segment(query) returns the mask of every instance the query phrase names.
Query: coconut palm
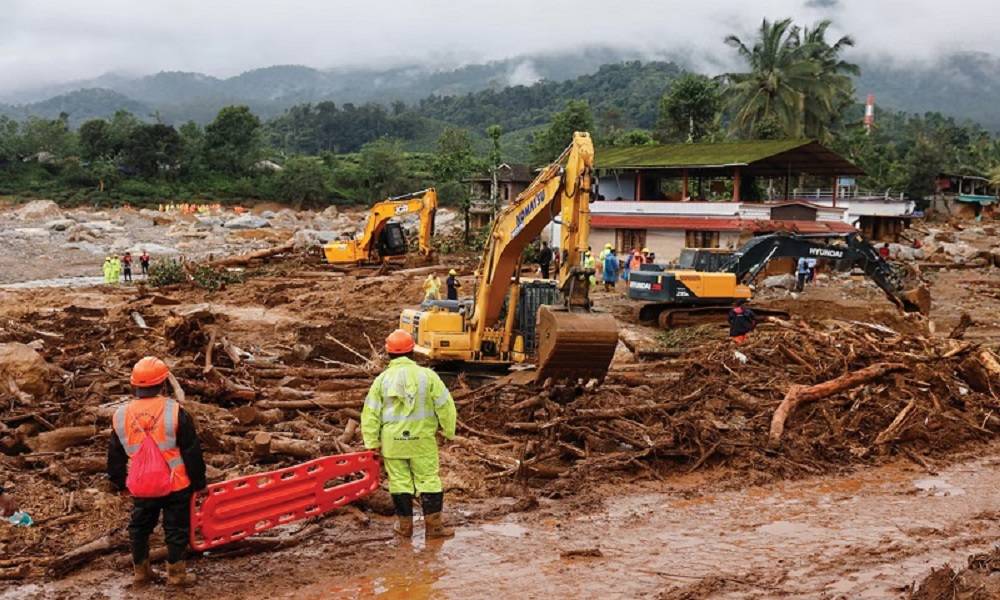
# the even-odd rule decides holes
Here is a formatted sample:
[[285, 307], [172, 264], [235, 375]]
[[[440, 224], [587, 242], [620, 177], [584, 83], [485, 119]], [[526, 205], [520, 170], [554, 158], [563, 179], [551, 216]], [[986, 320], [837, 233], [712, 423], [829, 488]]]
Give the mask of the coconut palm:
[[843, 36], [831, 45], [826, 40], [826, 33], [831, 24], [830, 20], [822, 20], [811, 28], [807, 27], [802, 30], [800, 39], [802, 47], [818, 65], [817, 83], [811, 91], [817, 95], [805, 99], [804, 127], [806, 136], [817, 138], [829, 137], [828, 125], [834, 120], [854, 101], [854, 88], [851, 76], [860, 75], [860, 68], [855, 64], [842, 60], [839, 55], [846, 48], [853, 47], [855, 43], [851, 36]]
[[789, 18], [770, 23], [766, 18], [761, 24], [756, 41], [750, 47], [734, 34], [724, 40], [748, 63], [749, 72], [725, 74], [727, 105], [733, 114], [733, 128], [745, 135], [755, 135], [759, 126], [765, 123], [777, 123], [787, 137], [825, 137], [829, 125], [838, 115], [853, 94], [849, 74], [857, 74], [857, 66], [840, 60], [839, 53], [854, 43], [850, 37], [844, 36], [831, 45], [824, 39], [831, 22], [823, 20], [810, 29], [802, 31]]

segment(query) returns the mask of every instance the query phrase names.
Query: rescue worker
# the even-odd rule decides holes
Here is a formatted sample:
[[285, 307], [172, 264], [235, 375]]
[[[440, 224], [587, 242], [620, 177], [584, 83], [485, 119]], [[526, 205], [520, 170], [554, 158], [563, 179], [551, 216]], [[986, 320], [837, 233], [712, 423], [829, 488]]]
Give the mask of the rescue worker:
[[544, 241], [543, 242], [537, 258], [542, 279], [548, 279], [550, 274], [550, 266], [552, 262], [553, 256], [552, 250], [549, 246], [548, 242]]
[[142, 274], [144, 277], [148, 277], [148, 274], [150, 262], [150, 257], [144, 248], [139, 258], [141, 269]]
[[613, 291], [618, 277], [618, 258], [613, 248], [608, 248], [603, 263], [603, 270], [602, 277], [605, 291]]
[[649, 264], [652, 262], [650, 258], [650, 251], [648, 247], [644, 247], [641, 251], [641, 256], [643, 264]]
[[121, 262], [117, 255], [116, 255], [111, 258], [112, 269], [111, 267], [111, 283], [116, 285], [120, 282], [121, 272]]
[[154, 442], [169, 470], [169, 494], [159, 497], [135, 497], [128, 528], [134, 569], [133, 583], [138, 586], [148, 584], [153, 578], [149, 560], [149, 537], [156, 526], [162, 510], [165, 539], [167, 547], [167, 585], [180, 586], [194, 584], [195, 575], [187, 573], [185, 560], [190, 532], [190, 506], [192, 493], [206, 488], [206, 468], [193, 420], [177, 401], [165, 395], [165, 383], [169, 377], [169, 369], [163, 361], [154, 357], [144, 357], [133, 366], [130, 380], [135, 398], [115, 412], [107, 459], [107, 473], [112, 489], [119, 491], [134, 487], [130, 471], [133, 459], [140, 452], [147, 436]]
[[133, 260], [132, 256], [130, 252], [125, 252], [121, 262], [123, 270], [124, 281], [128, 282], [132, 282], [132, 264]]
[[641, 268], [644, 261], [642, 255], [638, 249], [634, 249], [631, 256], [629, 263], [629, 267], [630, 271], [638, 272]]
[[890, 247], [888, 242], [885, 242], [880, 248], [879, 246], [878, 252], [880, 256], [883, 260], [889, 260], [891, 253]]
[[411, 358], [415, 342], [408, 332], [397, 329], [387, 337], [385, 347], [390, 359], [388, 367], [373, 382], [366, 398], [361, 417], [361, 426], [365, 448], [379, 451], [383, 458], [397, 522], [393, 530], [402, 537], [409, 538], [413, 532], [413, 496], [419, 495], [425, 522], [425, 537], [430, 538], [448, 537], [454, 534], [452, 529], [444, 526], [442, 519], [443, 489], [439, 473], [438, 445], [435, 435], [439, 427], [446, 440], [454, 438], [457, 416], [454, 402], [446, 386], [433, 370], [417, 365]]
[[448, 278], [446, 279], [447, 297], [448, 300], [458, 300], [458, 289], [461, 285], [457, 277], [457, 273], [455, 269], [450, 269]]
[[746, 300], [741, 298], [736, 300], [733, 307], [729, 312], [728, 317], [728, 321], [730, 325], [730, 330], [729, 334], [733, 343], [738, 344], [743, 343], [746, 339], [748, 335], [756, 326], [756, 316], [750, 308], [746, 304]]
[[796, 281], [795, 292], [802, 292], [809, 277], [810, 270], [809, 268], [808, 259], [804, 257], [800, 257], [797, 262], [796, 271]]
[[609, 252], [613, 248], [611, 243], [606, 243], [597, 258], [596, 265], [597, 263], [597, 274], [602, 276], [603, 272], [603, 268], [605, 260]]
[[434, 273], [429, 273], [423, 284], [424, 297], [424, 301], [435, 300], [441, 300], [441, 288], [442, 284], [440, 278]]
[[[585, 252], [583, 258], [583, 267], [586, 269], [592, 269], [596, 271], [596, 261], [591, 251], [591, 249], [588, 245], [588, 248]], [[596, 276], [592, 274], [589, 278], [591, 287], [596, 286]]]
[[105, 284], [109, 284], [113, 283], [113, 267], [112, 260], [110, 256], [106, 256], [102, 269], [103, 273], [104, 279]]

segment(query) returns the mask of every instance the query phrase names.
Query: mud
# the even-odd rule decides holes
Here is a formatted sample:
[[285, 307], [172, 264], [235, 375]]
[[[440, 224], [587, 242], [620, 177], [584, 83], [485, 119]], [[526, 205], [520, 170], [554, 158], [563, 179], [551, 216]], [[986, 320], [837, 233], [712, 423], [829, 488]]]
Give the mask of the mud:
[[[493, 374], [444, 372], [460, 410], [459, 438], [441, 450], [450, 519], [459, 527], [456, 539], [426, 545], [419, 539], [400, 546], [392, 537], [382, 497], [320, 520], [319, 532], [290, 549], [246, 556], [217, 551], [192, 561], [207, 584], [189, 596], [332, 598], [553, 597], [770, 598], [775, 596], [845, 598], [902, 597], [934, 567], [988, 551], [998, 531], [994, 501], [1000, 450], [993, 442], [1000, 427], [992, 375], [980, 367], [1000, 326], [979, 311], [963, 340], [947, 338], [963, 309], [989, 305], [1000, 279], [994, 270], [935, 271], [933, 323], [895, 313], [878, 289], [864, 282], [823, 279], [800, 296], [763, 292], [758, 299], [789, 310], [792, 320], [764, 324], [746, 345], [733, 348], [722, 325], [666, 333], [631, 322], [629, 300], [600, 291], [596, 298], [656, 360], [647, 362], [622, 343], [604, 386], [562, 385], [540, 390]], [[59, 556], [125, 523], [129, 502], [99, 489], [110, 407], [127, 397], [128, 365], [144, 354], [162, 354], [181, 379], [202, 432], [213, 481], [294, 463], [288, 455], [254, 460], [245, 443], [249, 431], [260, 430], [313, 445], [323, 455], [360, 448], [360, 440], [336, 441], [360, 408], [366, 384], [385, 362], [378, 343], [396, 324], [400, 308], [419, 302], [422, 274], [331, 270], [308, 253], [248, 266], [246, 281], [211, 292], [187, 284], [156, 290], [141, 286], [58, 288], [40, 284], [0, 290], [0, 341], [30, 343], [68, 375], [54, 394], [29, 400], [0, 390], [0, 479], [14, 484], [16, 496], [37, 521], [32, 529], [0, 527], [0, 598], [129, 597], [127, 554], [114, 549], [67, 573], [51, 571]], [[774, 410], [793, 386], [816, 386], [881, 362], [902, 365], [893, 373], [803, 405], [790, 416], [781, 444], [768, 443]], [[350, 406], [333, 410], [283, 409], [280, 422], [245, 426], [235, 420], [233, 409], [291, 399], [337, 400]], [[44, 429], [83, 424], [97, 426], [98, 436], [56, 454], [31, 452], [27, 442]], [[471, 273], [469, 256], [444, 258]], [[961, 286], [972, 278], [980, 296], [970, 298]], [[279, 535], [293, 535], [302, 524], [279, 529]]]

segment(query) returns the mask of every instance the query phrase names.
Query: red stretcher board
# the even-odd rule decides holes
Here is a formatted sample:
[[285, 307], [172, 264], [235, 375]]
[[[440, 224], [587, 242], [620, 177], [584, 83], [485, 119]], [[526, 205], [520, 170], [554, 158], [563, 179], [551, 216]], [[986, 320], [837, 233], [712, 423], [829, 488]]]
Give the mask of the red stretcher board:
[[212, 485], [192, 496], [190, 546], [197, 551], [209, 550], [279, 526], [323, 514], [367, 496], [378, 488], [380, 481], [380, 464], [371, 451], [319, 458], [302, 464], [273, 471], [245, 476]]

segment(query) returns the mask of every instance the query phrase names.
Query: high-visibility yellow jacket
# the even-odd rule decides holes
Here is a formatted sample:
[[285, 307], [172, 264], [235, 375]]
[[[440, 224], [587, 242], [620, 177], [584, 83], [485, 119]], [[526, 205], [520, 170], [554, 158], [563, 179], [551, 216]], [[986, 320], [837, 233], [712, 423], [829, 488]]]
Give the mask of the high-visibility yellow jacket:
[[366, 398], [361, 417], [361, 427], [365, 448], [378, 449], [385, 458], [416, 458], [437, 455], [436, 431], [440, 428], [445, 438], [450, 439], [454, 437], [457, 417], [454, 402], [445, 384], [433, 370], [418, 365], [407, 357], [400, 357], [392, 360], [384, 372], [375, 379]]
[[441, 300], [441, 282], [440, 278], [433, 274], [429, 274], [423, 284], [423, 289], [425, 294], [424, 299], [427, 300]]

